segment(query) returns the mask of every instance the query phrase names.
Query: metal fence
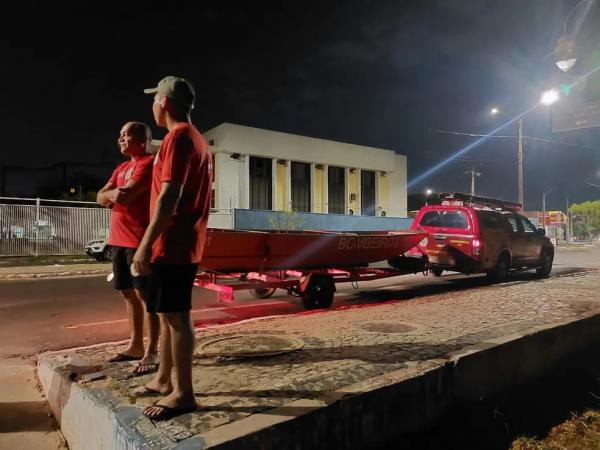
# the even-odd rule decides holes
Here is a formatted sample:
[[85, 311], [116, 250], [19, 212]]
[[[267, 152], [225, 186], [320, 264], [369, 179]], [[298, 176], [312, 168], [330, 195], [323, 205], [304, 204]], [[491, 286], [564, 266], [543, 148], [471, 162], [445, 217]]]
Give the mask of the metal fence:
[[[91, 239], [103, 239], [108, 235], [110, 220], [110, 210], [94, 207], [92, 202], [73, 202], [32, 199], [22, 199], [0, 198], [0, 256], [59, 255], [84, 254], [84, 244]], [[55, 205], [77, 204], [75, 206], [55, 206]]]

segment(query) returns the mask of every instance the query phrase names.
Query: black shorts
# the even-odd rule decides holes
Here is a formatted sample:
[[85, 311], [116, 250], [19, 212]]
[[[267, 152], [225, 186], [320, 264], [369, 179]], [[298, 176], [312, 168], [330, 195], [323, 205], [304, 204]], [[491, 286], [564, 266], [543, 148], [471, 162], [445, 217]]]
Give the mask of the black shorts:
[[134, 277], [131, 273], [130, 268], [136, 249], [117, 246], [113, 246], [113, 284], [115, 289], [120, 291], [134, 288], [141, 291], [145, 290], [147, 283], [147, 277]]
[[161, 313], [174, 312], [183, 312], [191, 310], [191, 298], [193, 285], [197, 271], [198, 264], [167, 264], [153, 263], [151, 266], [151, 273], [148, 277], [148, 284], [144, 292], [148, 312], [157, 312]]

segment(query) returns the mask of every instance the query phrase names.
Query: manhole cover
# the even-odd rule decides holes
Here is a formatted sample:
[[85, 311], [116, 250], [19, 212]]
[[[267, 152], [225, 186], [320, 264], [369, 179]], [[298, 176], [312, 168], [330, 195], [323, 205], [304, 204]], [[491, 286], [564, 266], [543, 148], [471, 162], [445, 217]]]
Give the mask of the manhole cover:
[[201, 355], [211, 357], [215, 356], [230, 357], [250, 357], [278, 355], [295, 351], [301, 349], [305, 345], [303, 341], [297, 338], [288, 336], [284, 337], [271, 335], [236, 335], [219, 338], [198, 344], [197, 349]]
[[403, 323], [397, 323], [375, 322], [369, 322], [362, 325], [362, 327], [365, 331], [383, 333], [407, 333], [416, 329], [417, 327]]

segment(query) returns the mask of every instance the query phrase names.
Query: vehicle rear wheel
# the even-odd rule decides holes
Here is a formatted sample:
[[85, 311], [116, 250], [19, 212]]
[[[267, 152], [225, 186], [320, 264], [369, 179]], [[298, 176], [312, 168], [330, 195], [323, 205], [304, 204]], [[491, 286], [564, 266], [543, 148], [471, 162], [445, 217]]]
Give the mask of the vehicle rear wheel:
[[546, 249], [540, 259], [541, 266], [536, 271], [537, 275], [541, 277], [545, 278], [549, 276], [551, 272], [553, 263], [553, 258], [554, 256], [552, 251]]
[[510, 267], [510, 258], [506, 253], [502, 253], [499, 257], [497, 262], [495, 268], [487, 273], [488, 279], [492, 280], [491, 281], [500, 283], [506, 281], [509, 275]]
[[313, 276], [310, 281], [304, 292], [302, 292], [302, 301], [304, 308], [308, 310], [317, 309], [325, 309], [331, 306], [334, 298], [335, 286], [333, 280], [330, 276]]
[[429, 270], [434, 276], [439, 277], [442, 275], [443, 271], [443, 269], [439, 268], [433, 268]]
[[270, 297], [275, 293], [276, 289], [277, 288], [273, 287], [271, 288], [263, 288], [251, 289], [250, 292], [253, 297], [260, 299], [265, 299]]

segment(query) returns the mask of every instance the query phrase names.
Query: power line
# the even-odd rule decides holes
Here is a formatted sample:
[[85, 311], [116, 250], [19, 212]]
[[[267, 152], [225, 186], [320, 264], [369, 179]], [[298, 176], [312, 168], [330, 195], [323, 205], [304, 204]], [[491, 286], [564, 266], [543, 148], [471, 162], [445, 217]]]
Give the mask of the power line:
[[[516, 139], [519, 137], [512, 135], [485, 135], [472, 133], [458, 132], [454, 131], [431, 129], [426, 130], [432, 132], [443, 134], [448, 134], [464, 136], [475, 137], [484, 137], [486, 136], [490, 138], [503, 138]], [[576, 144], [559, 141], [551, 140], [540, 138], [527, 136], [523, 136], [523, 139], [528, 140], [560, 145], [568, 146], [591, 150], [597, 150], [596, 148], [579, 144]]]

